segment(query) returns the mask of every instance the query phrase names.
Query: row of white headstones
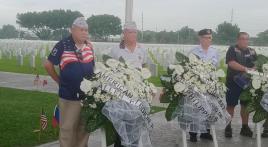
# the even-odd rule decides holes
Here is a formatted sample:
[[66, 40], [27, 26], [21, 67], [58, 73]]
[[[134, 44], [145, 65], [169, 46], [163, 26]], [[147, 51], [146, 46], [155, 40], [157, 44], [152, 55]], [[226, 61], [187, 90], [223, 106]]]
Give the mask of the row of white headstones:
[[[35, 61], [37, 57], [42, 58], [40, 59], [45, 60], [47, 55], [56, 43], [55, 41], [30, 41], [12, 40], [7, 41], [0, 41], [0, 59], [4, 57], [10, 59], [15, 56], [17, 59], [18, 65], [24, 65], [24, 57], [28, 56], [30, 57], [30, 61], [29, 65], [32, 67], [35, 67]], [[186, 55], [190, 52], [190, 50], [197, 45], [170, 45], [144, 44], [143, 47], [147, 49], [152, 54], [148, 54], [147, 58], [147, 62], [148, 66], [151, 71], [153, 76], [158, 76], [158, 64], [166, 68], [171, 64], [176, 64], [176, 60], [175, 56], [176, 52], [180, 52]], [[102, 54], [108, 54], [112, 48], [118, 47], [118, 43], [93, 43], [94, 47], [94, 52], [97, 58], [97, 61], [102, 61]], [[224, 59], [226, 51], [228, 48], [228, 46], [214, 46], [219, 51], [221, 59]], [[255, 47], [258, 53], [265, 54], [263, 55], [268, 55], [268, 47]], [[152, 55], [153, 57], [155, 60], [152, 59]]]
[[[48, 41], [47, 42], [33, 41], [9, 40], [11, 41], [0, 41], [0, 59], [13, 59], [15, 56], [17, 60], [17, 65], [21, 66], [25, 65], [29, 65], [31, 67], [36, 67], [36, 58], [40, 58], [43, 62], [46, 59], [48, 54], [51, 50], [56, 42], [52, 42]], [[106, 54], [109, 55], [111, 48], [119, 46], [118, 45], [118, 43], [94, 43], [94, 53], [96, 57], [97, 62], [102, 62], [102, 55]], [[148, 64], [153, 76], [158, 76], [158, 65], [152, 60], [151, 56], [147, 56], [147, 64]], [[25, 57], [29, 57], [29, 63], [25, 63]], [[154, 54], [156, 53], [155, 51]]]

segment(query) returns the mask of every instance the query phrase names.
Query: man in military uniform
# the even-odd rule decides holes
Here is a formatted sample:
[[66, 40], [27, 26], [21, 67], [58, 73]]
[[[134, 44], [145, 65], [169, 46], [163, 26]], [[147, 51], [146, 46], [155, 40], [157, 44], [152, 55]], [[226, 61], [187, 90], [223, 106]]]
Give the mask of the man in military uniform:
[[[200, 45], [191, 50], [190, 54], [194, 54], [195, 55], [202, 60], [207, 62], [211, 62], [215, 67], [217, 67], [219, 63], [219, 56], [217, 51], [215, 48], [211, 47], [212, 41], [212, 30], [210, 29], [202, 29], [204, 30], [200, 30], [198, 34], [199, 38]], [[210, 131], [208, 128], [207, 133], [201, 133], [200, 138], [202, 139], [213, 140], [211, 133], [210, 135]], [[190, 136], [190, 141], [193, 142], [197, 142], [197, 133], [193, 132], [189, 132]]]

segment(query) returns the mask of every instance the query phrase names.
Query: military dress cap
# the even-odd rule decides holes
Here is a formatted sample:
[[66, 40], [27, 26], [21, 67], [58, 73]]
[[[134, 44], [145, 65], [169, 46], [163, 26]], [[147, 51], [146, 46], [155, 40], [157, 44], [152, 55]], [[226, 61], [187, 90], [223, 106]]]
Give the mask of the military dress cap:
[[79, 17], [75, 19], [72, 25], [72, 27], [76, 26], [81, 28], [85, 28], [88, 29], [88, 25], [84, 17]]
[[211, 35], [212, 34], [212, 30], [210, 29], [203, 29], [199, 31], [198, 34], [200, 36], [207, 35]]

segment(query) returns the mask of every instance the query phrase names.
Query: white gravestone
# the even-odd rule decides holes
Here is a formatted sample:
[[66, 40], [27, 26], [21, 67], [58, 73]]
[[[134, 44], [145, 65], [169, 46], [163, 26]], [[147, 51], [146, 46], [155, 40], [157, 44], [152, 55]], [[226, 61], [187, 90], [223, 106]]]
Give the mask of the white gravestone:
[[17, 57], [18, 64], [19, 66], [23, 66], [23, 58], [24, 60], [23, 55], [19, 54], [18, 54]]
[[41, 49], [40, 52], [40, 57], [42, 60], [45, 56], [46, 58], [46, 50], [45, 49]]
[[34, 67], [36, 67], [35, 62], [35, 55], [31, 55], [33, 56], [30, 56], [30, 67], [36, 68]]
[[158, 68], [157, 64], [149, 64], [149, 69], [153, 77], [157, 77], [158, 75]]

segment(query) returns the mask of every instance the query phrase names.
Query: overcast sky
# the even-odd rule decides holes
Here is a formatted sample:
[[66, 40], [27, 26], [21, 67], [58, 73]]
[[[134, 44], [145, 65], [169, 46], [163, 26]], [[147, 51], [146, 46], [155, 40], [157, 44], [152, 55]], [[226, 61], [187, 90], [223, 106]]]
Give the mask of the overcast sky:
[[[187, 25], [197, 30], [204, 28], [211, 28], [215, 30], [216, 26], [224, 21], [230, 21], [231, 17], [232, 7], [234, 11], [233, 23], [238, 24], [242, 31], [247, 31], [253, 36], [262, 31], [268, 29], [268, 0], [134, 0], [134, 19], [141, 29], [141, 17], [143, 11], [144, 17], [144, 30], [155, 30], [160, 31], [164, 29], [168, 31], [172, 30], [176, 31], [182, 27]], [[124, 21], [125, 5], [125, 0], [0, 0], [0, 26], [7, 24], [11, 24], [16, 25], [16, 13], [23, 13], [29, 11], [40, 11], [56, 9], [66, 9], [77, 10], [84, 14], [87, 18], [93, 14], [112, 14], [118, 16]]]

